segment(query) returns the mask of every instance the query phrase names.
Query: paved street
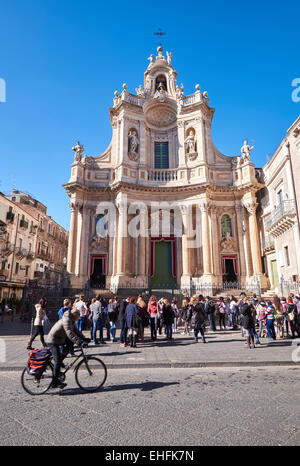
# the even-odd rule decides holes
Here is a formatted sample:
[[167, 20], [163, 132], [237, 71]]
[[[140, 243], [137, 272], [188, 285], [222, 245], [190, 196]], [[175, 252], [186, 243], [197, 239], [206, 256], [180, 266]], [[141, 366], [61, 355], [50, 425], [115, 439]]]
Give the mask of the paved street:
[[[160, 367], [197, 367], [205, 365], [211, 366], [226, 365], [232, 366], [251, 365], [295, 365], [292, 360], [292, 353], [296, 346], [291, 346], [297, 342], [284, 339], [269, 343], [267, 339], [261, 339], [262, 344], [250, 350], [245, 345], [245, 340], [241, 336], [240, 331], [221, 331], [213, 332], [207, 331], [207, 344], [203, 344], [200, 340], [198, 344], [193, 343], [193, 336], [187, 337], [179, 332], [174, 335], [174, 342], [165, 341], [164, 335], [160, 336], [156, 343], [150, 342], [149, 328], [145, 330], [145, 343], [138, 343], [136, 350], [130, 347], [124, 348], [120, 347], [119, 343], [108, 343], [95, 348], [91, 343], [88, 353], [98, 353], [109, 368]], [[0, 338], [4, 339], [6, 350], [6, 361], [0, 361], [0, 370], [15, 369], [23, 368], [28, 356], [26, 346], [31, 326], [16, 321], [12, 326], [8, 323], [0, 326]], [[39, 336], [35, 342], [36, 347], [41, 346]], [[90, 334], [86, 332], [86, 337]]]
[[300, 368], [258, 368], [178, 369], [122, 369], [110, 370], [103, 390], [93, 394], [85, 394], [78, 389], [72, 376], [68, 377], [68, 386], [61, 392], [54, 390], [40, 397], [31, 397], [21, 389], [19, 372], [1, 372], [0, 377], [0, 388], [2, 395], [0, 402], [1, 445], [149, 445], [300, 445], [300, 397], [298, 388], [300, 381]]

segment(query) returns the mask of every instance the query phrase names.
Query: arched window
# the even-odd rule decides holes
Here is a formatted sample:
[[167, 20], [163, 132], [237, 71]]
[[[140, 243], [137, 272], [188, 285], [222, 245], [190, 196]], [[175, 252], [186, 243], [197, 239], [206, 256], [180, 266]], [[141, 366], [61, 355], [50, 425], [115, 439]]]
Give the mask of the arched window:
[[230, 236], [232, 236], [232, 226], [230, 216], [227, 214], [225, 214], [222, 216], [221, 223], [222, 237], [225, 237], [227, 232], [229, 232]]

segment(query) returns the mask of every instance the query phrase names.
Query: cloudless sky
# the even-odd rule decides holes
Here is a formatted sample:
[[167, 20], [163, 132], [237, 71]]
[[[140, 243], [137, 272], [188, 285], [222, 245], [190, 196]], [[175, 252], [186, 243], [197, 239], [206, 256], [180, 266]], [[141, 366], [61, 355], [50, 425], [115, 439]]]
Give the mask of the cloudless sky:
[[168, 33], [162, 39], [163, 48], [174, 54], [172, 63], [178, 74], [179, 85], [183, 82], [186, 95], [193, 93], [197, 83], [209, 93], [210, 105], [216, 109], [212, 126], [213, 139], [217, 148], [226, 155], [238, 155], [244, 138], [256, 146], [251, 155], [255, 164], [261, 167], [266, 161], [266, 155], [274, 152], [288, 128], [300, 114], [300, 104], [292, 101], [292, 79], [300, 77], [299, 60], [299, 1], [279, 2], [260, 0], [247, 3], [217, 0], [210, 2], [176, 0], [165, 2], [78, 0], [0, 0], [0, 78], [5, 79], [7, 88], [7, 103], [0, 103], [0, 191], [7, 193], [14, 187], [30, 193], [48, 206], [48, 214], [64, 227], [69, 228], [70, 213], [67, 196], [61, 185], [68, 181], [74, 154], [71, 149], [78, 139], [84, 146], [89, 157], [101, 154], [109, 145], [112, 133], [108, 113], [115, 89], [122, 90], [122, 83], [127, 82], [129, 92], [135, 93], [135, 88], [143, 82], [143, 74], [149, 63], [146, 57], [155, 52], [159, 41], [153, 34], [159, 27]]

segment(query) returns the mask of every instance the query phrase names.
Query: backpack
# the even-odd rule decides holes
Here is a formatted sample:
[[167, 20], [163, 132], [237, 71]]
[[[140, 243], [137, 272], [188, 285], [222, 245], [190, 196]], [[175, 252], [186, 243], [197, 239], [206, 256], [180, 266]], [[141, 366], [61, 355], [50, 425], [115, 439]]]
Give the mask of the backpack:
[[295, 311], [296, 307], [295, 304], [291, 303], [289, 303], [287, 307], [287, 312], [290, 313], [294, 311]]
[[40, 349], [35, 349], [29, 352], [29, 358], [27, 362], [27, 372], [30, 376], [31, 375], [38, 377], [42, 377], [41, 376], [45, 370], [52, 355], [50, 349], [46, 348], [42, 348]]

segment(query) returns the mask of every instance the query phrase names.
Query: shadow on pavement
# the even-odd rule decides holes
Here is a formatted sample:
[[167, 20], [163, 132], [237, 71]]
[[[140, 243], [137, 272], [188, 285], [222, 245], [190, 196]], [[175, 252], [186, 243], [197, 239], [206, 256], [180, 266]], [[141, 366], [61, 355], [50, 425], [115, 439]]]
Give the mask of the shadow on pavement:
[[[133, 390], [150, 391], [172, 385], [179, 384], [179, 382], [158, 382], [151, 381], [147, 382], [132, 384], [110, 385], [110, 386], [103, 387], [93, 393], [128, 390], [132, 389]], [[60, 392], [48, 393], [48, 395], [52, 396], [56, 395], [63, 396], [90, 395], [92, 393], [85, 392], [79, 388], [75, 387], [77, 388], [64, 389]]]

